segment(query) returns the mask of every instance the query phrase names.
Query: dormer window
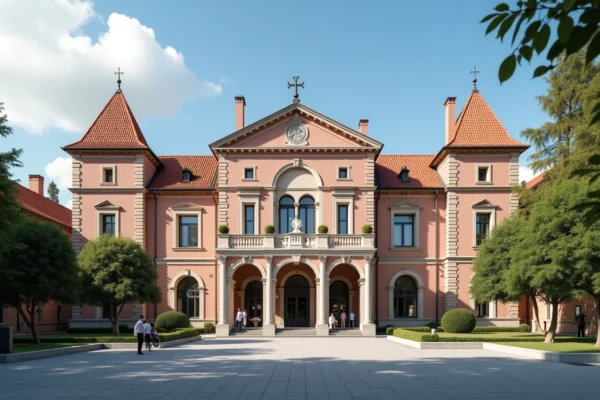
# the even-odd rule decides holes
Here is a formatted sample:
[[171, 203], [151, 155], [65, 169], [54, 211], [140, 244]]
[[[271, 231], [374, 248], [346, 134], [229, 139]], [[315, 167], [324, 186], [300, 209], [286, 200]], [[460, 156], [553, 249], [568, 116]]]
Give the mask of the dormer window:
[[402, 183], [408, 183], [409, 181], [409, 170], [405, 165], [400, 172], [399, 176]]
[[184, 169], [182, 172], [182, 182], [184, 183], [188, 183], [191, 181], [192, 175], [191, 171], [188, 169]]

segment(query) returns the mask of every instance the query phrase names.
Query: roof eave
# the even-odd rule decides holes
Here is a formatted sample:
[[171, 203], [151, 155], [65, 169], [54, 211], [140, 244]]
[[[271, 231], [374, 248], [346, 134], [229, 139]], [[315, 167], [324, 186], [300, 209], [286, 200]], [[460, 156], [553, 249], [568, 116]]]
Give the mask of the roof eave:
[[159, 158], [153, 151], [150, 147], [81, 147], [73, 148], [68, 146], [61, 147], [62, 150], [70, 154], [70, 152], [85, 151], [148, 151], [153, 157], [161, 168], [163, 165]]
[[511, 150], [516, 151], [522, 153], [528, 149], [530, 145], [523, 144], [518, 146], [445, 146], [436, 154], [434, 158], [430, 164], [430, 168], [437, 168], [442, 160], [442, 156], [449, 151], [476, 150], [500, 150], [504, 151]]

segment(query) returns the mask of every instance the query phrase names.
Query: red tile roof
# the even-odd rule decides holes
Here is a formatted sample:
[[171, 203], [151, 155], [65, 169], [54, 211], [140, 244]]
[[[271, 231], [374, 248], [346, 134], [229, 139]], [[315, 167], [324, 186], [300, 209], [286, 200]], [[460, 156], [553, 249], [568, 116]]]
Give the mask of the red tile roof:
[[72, 225], [71, 210], [19, 184], [15, 184], [18, 191], [18, 199], [21, 203], [22, 209], [26, 211], [53, 222], [57, 223], [70, 229]]
[[489, 106], [478, 90], [474, 90], [469, 98], [457, 120], [454, 131], [453, 138], [445, 147], [449, 148], [462, 147], [521, 147], [525, 148], [529, 147], [528, 145], [513, 139], [494, 113]]
[[85, 134], [80, 140], [72, 144], [65, 146], [64, 149], [98, 148], [124, 148], [129, 149], [133, 148], [146, 149], [149, 147], [133, 114], [127, 103], [125, 98], [121, 91], [117, 91], [109, 101]]
[[[377, 183], [380, 188], [441, 188], [443, 185], [436, 171], [429, 167], [435, 156], [433, 155], [380, 155], [377, 160], [375, 169]], [[405, 183], [401, 182], [399, 175], [401, 169], [406, 166], [409, 170], [409, 182]]]
[[533, 189], [543, 182], [544, 178], [544, 173], [541, 173], [541, 174], [533, 178], [528, 182], [526, 183], [525, 187], [528, 189]]
[[[156, 175], [150, 184], [150, 189], [201, 189], [214, 188], [218, 162], [214, 156], [158, 156], [164, 167], [159, 169]], [[192, 174], [192, 180], [188, 183], [182, 182], [182, 170], [188, 168]]]

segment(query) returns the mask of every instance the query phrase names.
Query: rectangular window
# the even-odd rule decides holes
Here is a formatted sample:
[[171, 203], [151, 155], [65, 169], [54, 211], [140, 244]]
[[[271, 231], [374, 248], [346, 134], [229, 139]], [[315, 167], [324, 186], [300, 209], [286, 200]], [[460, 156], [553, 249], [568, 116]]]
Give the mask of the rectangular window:
[[481, 245], [482, 241], [489, 235], [490, 223], [490, 213], [476, 213], [476, 246]]
[[487, 182], [489, 181], [488, 176], [489, 168], [487, 167], [478, 167], [478, 181], [481, 182]]
[[254, 179], [254, 168], [250, 168], [252, 167], [248, 168], [245, 168], [244, 171], [244, 179]]
[[394, 247], [414, 247], [414, 215], [395, 215], [394, 218], [394, 244], [393, 242]]
[[480, 318], [483, 317], [488, 317], [489, 315], [489, 303], [477, 303], [476, 306], [476, 316]]
[[179, 222], [179, 247], [198, 247], [198, 216], [178, 216]]
[[255, 232], [255, 227], [254, 212], [255, 206], [253, 205], [244, 205], [244, 234], [254, 234]]
[[43, 320], [42, 306], [38, 305], [37, 318], [37, 322], [42, 324]]
[[546, 318], [547, 320], [551, 320], [552, 318], [552, 305], [550, 304], [546, 304]]
[[348, 179], [348, 168], [346, 167], [340, 167], [338, 170], [338, 179]]
[[103, 182], [106, 183], [114, 183], [114, 169], [112, 168], [104, 168], [103, 171]]
[[115, 236], [116, 228], [116, 218], [114, 214], [103, 214], [101, 215], [102, 221], [102, 234], [110, 235], [111, 236]]
[[348, 234], [348, 205], [338, 205], [338, 234]]
[[62, 319], [63, 306], [59, 305], [57, 307], [57, 322], [60, 323]]

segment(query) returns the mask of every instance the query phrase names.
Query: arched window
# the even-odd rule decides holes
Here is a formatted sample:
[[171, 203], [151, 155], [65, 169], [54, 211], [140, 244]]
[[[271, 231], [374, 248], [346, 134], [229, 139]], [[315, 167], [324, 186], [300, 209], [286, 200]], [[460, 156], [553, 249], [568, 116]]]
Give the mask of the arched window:
[[285, 234], [293, 231], [291, 223], [294, 218], [294, 199], [288, 196], [280, 198], [279, 207], [279, 228], [278, 232], [281, 234]]
[[307, 234], [315, 234], [315, 202], [313, 198], [308, 196], [304, 196], [306, 197], [301, 198], [299, 205], [299, 218], [303, 223], [302, 227], [302, 231]]
[[197, 282], [193, 277], [186, 277], [180, 281], [177, 291], [177, 310], [185, 314], [191, 318], [199, 318], [200, 310], [200, 296], [201, 292]]
[[418, 288], [415, 280], [407, 276], [402, 276], [395, 281], [394, 290], [394, 318], [417, 318], [417, 300]]

